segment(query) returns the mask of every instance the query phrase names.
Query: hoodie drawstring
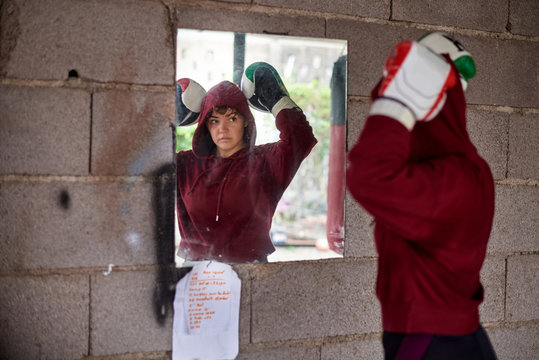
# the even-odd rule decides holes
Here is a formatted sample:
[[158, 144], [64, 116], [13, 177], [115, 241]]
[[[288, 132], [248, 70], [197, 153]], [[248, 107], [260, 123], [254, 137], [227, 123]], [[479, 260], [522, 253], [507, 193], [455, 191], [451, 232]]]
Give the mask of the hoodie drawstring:
[[219, 220], [219, 214], [221, 203], [222, 198], [223, 196], [223, 192], [224, 186], [228, 178], [228, 175], [232, 167], [232, 162], [230, 162], [230, 163], [223, 178], [219, 187], [217, 197], [216, 216], [216, 220], [214, 221], [218, 222]]

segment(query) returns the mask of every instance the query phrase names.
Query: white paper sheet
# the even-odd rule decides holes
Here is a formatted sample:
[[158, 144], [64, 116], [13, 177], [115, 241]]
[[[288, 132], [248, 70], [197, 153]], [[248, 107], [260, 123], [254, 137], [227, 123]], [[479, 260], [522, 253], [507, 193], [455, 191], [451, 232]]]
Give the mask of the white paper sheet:
[[239, 348], [239, 314], [241, 283], [237, 275], [230, 265], [213, 261], [204, 261], [194, 266], [192, 270], [177, 283], [174, 305], [172, 360], [216, 360], [233, 359], [237, 356]]

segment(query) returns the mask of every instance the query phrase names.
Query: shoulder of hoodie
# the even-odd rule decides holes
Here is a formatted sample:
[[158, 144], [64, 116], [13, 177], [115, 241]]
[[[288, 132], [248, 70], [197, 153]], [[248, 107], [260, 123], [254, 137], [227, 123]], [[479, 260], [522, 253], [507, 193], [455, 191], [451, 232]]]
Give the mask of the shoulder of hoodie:
[[250, 151], [251, 155], [258, 156], [264, 156], [271, 152], [273, 149], [277, 144], [277, 142], [272, 142], [274, 143], [268, 143], [254, 146]]
[[176, 155], [177, 163], [184, 163], [194, 161], [198, 160], [191, 148], [188, 150], [180, 150]]

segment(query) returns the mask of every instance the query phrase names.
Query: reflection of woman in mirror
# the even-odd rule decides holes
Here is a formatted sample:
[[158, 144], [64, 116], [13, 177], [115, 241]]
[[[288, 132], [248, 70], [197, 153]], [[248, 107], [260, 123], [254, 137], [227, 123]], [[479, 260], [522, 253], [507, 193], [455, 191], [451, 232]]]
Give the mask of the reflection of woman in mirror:
[[[224, 262], [243, 262], [266, 261], [268, 255], [275, 250], [269, 235], [273, 215], [278, 202], [302, 162], [316, 143], [312, 130], [304, 114], [290, 98], [278, 74], [269, 64], [256, 63], [247, 68], [241, 88], [226, 80], [214, 86], [204, 95], [199, 91], [201, 101], [197, 127], [192, 138], [192, 150], [180, 151], [177, 155], [177, 183], [178, 221], [181, 238], [178, 255], [188, 261], [196, 261], [212, 259]], [[256, 130], [254, 118], [249, 108], [246, 94], [250, 104], [260, 110], [270, 112], [275, 116], [276, 126], [280, 133], [280, 140], [274, 143], [255, 146]], [[178, 100], [190, 117], [194, 114], [188, 110], [197, 108], [196, 101], [183, 95], [189, 95], [188, 86], [200, 86], [189, 79], [180, 79], [182, 93]], [[180, 114], [178, 121], [187, 118]]]

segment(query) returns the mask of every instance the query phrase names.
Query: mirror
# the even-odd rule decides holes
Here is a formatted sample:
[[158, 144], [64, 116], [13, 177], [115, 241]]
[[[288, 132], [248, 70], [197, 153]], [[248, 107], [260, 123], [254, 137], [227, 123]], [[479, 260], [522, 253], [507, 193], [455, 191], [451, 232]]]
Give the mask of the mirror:
[[[267, 257], [268, 262], [322, 259], [342, 256], [344, 245], [344, 196], [346, 94], [346, 64], [347, 42], [343, 40], [325, 39], [184, 29], [178, 29], [177, 36], [176, 80], [189, 77], [199, 83], [206, 91], [223, 80], [227, 80], [239, 84], [245, 67], [254, 62], [262, 61], [271, 64], [280, 75], [292, 99], [303, 111], [312, 128], [318, 142], [303, 162], [278, 204], [272, 221], [270, 236], [276, 250]], [[256, 145], [279, 141], [279, 136], [273, 115], [252, 109], [256, 124]], [[191, 140], [197, 124], [176, 128], [176, 151], [191, 149]], [[176, 256], [177, 267], [192, 266], [192, 262]], [[176, 248], [182, 240], [176, 223]]]

